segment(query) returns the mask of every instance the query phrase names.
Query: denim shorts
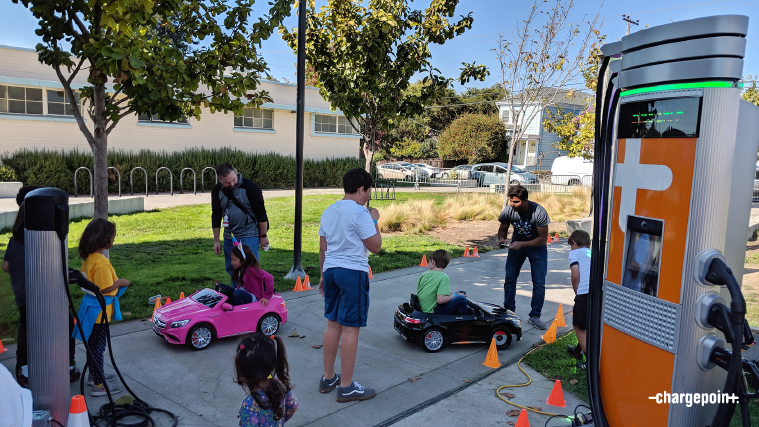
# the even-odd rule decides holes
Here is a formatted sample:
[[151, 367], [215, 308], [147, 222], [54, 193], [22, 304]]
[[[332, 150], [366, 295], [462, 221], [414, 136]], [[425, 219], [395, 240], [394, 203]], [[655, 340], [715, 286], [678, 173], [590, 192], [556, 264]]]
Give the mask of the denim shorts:
[[366, 327], [369, 303], [369, 281], [367, 272], [341, 268], [329, 268], [323, 273], [324, 283], [325, 317], [329, 320], [335, 321], [344, 326], [353, 327]]

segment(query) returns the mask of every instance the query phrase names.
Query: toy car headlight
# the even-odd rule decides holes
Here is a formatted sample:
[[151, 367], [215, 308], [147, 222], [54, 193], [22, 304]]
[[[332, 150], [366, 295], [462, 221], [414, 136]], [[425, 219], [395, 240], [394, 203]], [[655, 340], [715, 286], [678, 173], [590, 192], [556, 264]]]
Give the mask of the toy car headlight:
[[190, 319], [186, 319], [184, 320], [176, 321], [171, 323], [171, 327], [174, 328], [176, 328], [184, 326], [190, 321]]

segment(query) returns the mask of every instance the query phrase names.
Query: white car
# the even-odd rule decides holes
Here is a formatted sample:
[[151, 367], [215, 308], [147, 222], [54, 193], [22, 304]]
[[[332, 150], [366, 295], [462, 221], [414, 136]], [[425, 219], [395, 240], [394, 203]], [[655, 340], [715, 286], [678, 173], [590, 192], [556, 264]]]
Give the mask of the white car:
[[413, 165], [425, 171], [433, 178], [437, 177], [440, 172], [440, 169], [438, 168], [433, 167], [429, 165], [421, 163], [418, 163]]
[[585, 159], [581, 157], [557, 157], [553, 162], [551, 169], [551, 184], [576, 186], [583, 185], [590, 186], [592, 182], [593, 168], [593, 161]]

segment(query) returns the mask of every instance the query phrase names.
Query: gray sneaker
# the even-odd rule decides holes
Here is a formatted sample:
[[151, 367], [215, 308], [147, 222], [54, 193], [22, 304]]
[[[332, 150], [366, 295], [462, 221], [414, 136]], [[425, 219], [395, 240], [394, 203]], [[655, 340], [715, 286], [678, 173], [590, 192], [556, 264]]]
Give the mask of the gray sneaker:
[[358, 383], [354, 381], [349, 388], [345, 388], [339, 387], [336, 400], [341, 403], [353, 401], [358, 401], [367, 400], [372, 398], [376, 396], [375, 390], [368, 388], [364, 388]]
[[529, 317], [529, 322], [533, 324], [536, 328], [540, 330], [544, 330], [547, 329], [547, 328], [545, 323], [541, 321], [539, 317]]
[[334, 378], [329, 380], [326, 379], [322, 376], [319, 383], [319, 391], [322, 393], [328, 393], [334, 389], [335, 387], [339, 385], [340, 381], [340, 375], [336, 373]]
[[[110, 383], [118, 380], [118, 376], [114, 373], [105, 373], [105, 380]], [[87, 384], [91, 386], [94, 386], [94, 377], [90, 374], [88, 374], [87, 379]]]
[[[104, 384], [100, 384], [92, 387], [94, 388], [91, 391], [91, 395], [95, 397], [100, 396], [107, 396], [107, 393]], [[120, 393], [124, 391], [124, 388], [114, 383], [110, 383], [112, 384], [108, 384], [109, 390], [112, 395]]]

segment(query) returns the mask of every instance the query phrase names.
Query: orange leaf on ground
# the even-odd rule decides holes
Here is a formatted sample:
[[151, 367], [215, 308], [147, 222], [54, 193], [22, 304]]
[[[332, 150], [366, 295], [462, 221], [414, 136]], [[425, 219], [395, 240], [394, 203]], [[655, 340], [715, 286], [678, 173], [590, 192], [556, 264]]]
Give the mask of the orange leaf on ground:
[[313, 345], [312, 348], [317, 349], [319, 349], [323, 347], [323, 345]]
[[505, 397], [510, 399], [515, 397], [515, 395], [511, 393], [503, 392], [500, 393], [500, 394]]
[[415, 382], [419, 380], [420, 379], [422, 378], [420, 377], [415, 377], [407, 379], [411, 382]]
[[512, 409], [512, 410], [507, 411], [507, 416], [513, 417], [517, 417], [519, 416], [521, 411], [516, 409]]

